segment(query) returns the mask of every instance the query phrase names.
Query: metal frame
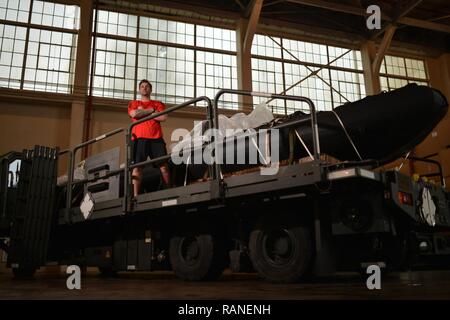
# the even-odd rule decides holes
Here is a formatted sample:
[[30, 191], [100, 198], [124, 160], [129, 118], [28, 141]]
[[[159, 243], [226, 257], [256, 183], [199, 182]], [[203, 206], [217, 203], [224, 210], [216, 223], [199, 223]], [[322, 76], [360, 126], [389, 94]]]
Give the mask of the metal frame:
[[[144, 122], [158, 117], [169, 113], [179, 109], [183, 108], [201, 101], [205, 101], [207, 104], [207, 120], [211, 128], [215, 128], [216, 123], [213, 119], [217, 119], [217, 110], [212, 104], [211, 100], [207, 96], [203, 96], [188, 101], [173, 107], [167, 109], [161, 112], [153, 114], [130, 124], [126, 132], [126, 156], [125, 154], [126, 172], [124, 178], [124, 199], [125, 199], [123, 211], [125, 213], [130, 210], [131, 210], [130, 203], [131, 196], [130, 192], [132, 188], [131, 183], [131, 169], [133, 168], [140, 167], [167, 159], [170, 156], [166, 156], [141, 162], [136, 164], [132, 164], [131, 161], [132, 152], [131, 147], [131, 136], [132, 130], [135, 126]], [[216, 174], [217, 172], [213, 173]]]
[[[124, 180], [124, 199], [122, 212], [124, 214], [131, 210], [130, 204], [131, 202], [131, 169], [143, 166], [168, 159], [171, 156], [166, 156], [141, 162], [134, 164], [131, 163], [132, 150], [131, 149], [131, 133], [134, 126], [157, 117], [191, 105], [204, 100], [207, 104], [207, 120], [210, 124], [210, 127], [214, 123], [210, 120], [215, 117], [217, 110], [214, 110], [211, 100], [207, 97], [203, 96], [185, 102], [179, 105], [167, 109], [161, 112], [156, 113], [132, 123], [126, 128], [119, 128], [90, 140], [84, 142], [76, 146], [71, 150], [65, 150], [59, 153], [61, 154], [68, 153], [69, 157], [67, 193], [66, 202], [66, 209], [64, 217], [65, 221], [71, 222], [71, 217], [70, 212], [72, 197], [72, 187], [77, 184], [83, 184], [88, 182], [92, 182], [112, 176], [117, 175], [124, 171], [125, 171]], [[74, 182], [73, 172], [75, 165], [75, 158], [78, 150], [117, 134], [125, 131], [126, 152], [125, 157], [126, 168], [112, 171], [103, 176], [91, 179], [85, 179]]]
[[[305, 97], [288, 95], [276, 94], [272, 94], [260, 92], [255, 92], [242, 90], [226, 89], [221, 89], [216, 95], [214, 101], [215, 109], [218, 110], [218, 103], [222, 95], [227, 93], [229, 94], [233, 94], [249, 96], [253, 96], [269, 98], [271, 101], [275, 99], [282, 99], [287, 100], [304, 102], [308, 104], [310, 111], [310, 119], [306, 117], [306, 120], [310, 120], [311, 122], [313, 141], [314, 158], [317, 160], [320, 158], [320, 148], [318, 128], [317, 119], [316, 109], [314, 104], [311, 99]], [[290, 126], [301, 123], [305, 121], [305, 119], [300, 120], [295, 121], [288, 124], [276, 126], [269, 130], [278, 129], [284, 127]], [[214, 120], [218, 127], [218, 118], [216, 113]]]
[[15, 205], [16, 209], [15, 215], [12, 219], [10, 236], [11, 240], [11, 255], [8, 256], [8, 266], [21, 269], [33, 269], [45, 264], [49, 245], [49, 240], [52, 226], [56, 193], [57, 160], [58, 156], [58, 149], [39, 146], [35, 146], [33, 150], [24, 150], [22, 154], [21, 174], [18, 189], [18, 194]]
[[[14, 160], [21, 159], [22, 154], [18, 152], [11, 152], [0, 157], [0, 171], [3, 174], [8, 174], [8, 176], [4, 176], [0, 177], [0, 198], [1, 196], [0, 203], [1, 204], [0, 211], [0, 229], [2, 226], [2, 220], [7, 218], [6, 214], [8, 191], [9, 166]], [[2, 180], [5, 179], [5, 181]]]
[[[424, 158], [416, 157], [409, 157], [410, 160], [421, 162], [430, 163], [436, 165], [438, 168], [438, 172], [422, 175], [420, 176], [427, 177], [432, 177], [439, 176], [440, 181], [442, 186], [445, 188], [445, 181], [443, 173], [442, 166], [439, 161]], [[405, 160], [407, 159], [405, 156]]]
[[[103, 218], [152, 209], [173, 206], [169, 199], [180, 199], [174, 203], [178, 205], [215, 200], [222, 201], [225, 197], [225, 180], [231, 182], [235, 180], [224, 179], [221, 173], [220, 164], [216, 161], [210, 165], [211, 180], [204, 183], [183, 187], [182, 191], [176, 187], [171, 189], [156, 191], [133, 198], [131, 172], [133, 168], [145, 166], [150, 164], [168, 160], [172, 155], [168, 155], [134, 164], [130, 161], [132, 157], [131, 142], [131, 134], [134, 127], [142, 123], [201, 101], [207, 102], [206, 114], [210, 129], [218, 129], [219, 125], [218, 118], [218, 104], [223, 94], [231, 94], [251, 96], [259, 96], [274, 99], [281, 99], [305, 102], [309, 105], [311, 116], [307, 118], [275, 126], [267, 129], [271, 130], [294, 126], [303, 123], [311, 122], [313, 136], [313, 161], [315, 166], [320, 160], [320, 147], [316, 111], [314, 104], [309, 98], [303, 97], [227, 89], [222, 89], [217, 93], [213, 102], [206, 96], [196, 98], [141, 119], [132, 123], [126, 128], [117, 129], [75, 146], [72, 150], [62, 150], [59, 155], [67, 153], [69, 157], [68, 182], [67, 187], [66, 208], [60, 217], [63, 223], [74, 223], [73, 217], [76, 213], [77, 208], [71, 208], [72, 196], [72, 187], [77, 184], [83, 184], [116, 175], [124, 172], [123, 188], [124, 192], [123, 198], [99, 203], [95, 211], [99, 211], [97, 218]], [[87, 146], [117, 134], [125, 131], [125, 141], [126, 149], [125, 160], [126, 168], [112, 171], [96, 178], [74, 181], [73, 173], [77, 151]], [[253, 193], [258, 192], [259, 184], [276, 180], [281, 181], [267, 190], [275, 190], [281, 187], [280, 183], [284, 179], [284, 174], [262, 180], [258, 177], [251, 177], [255, 185], [246, 192]], [[311, 183], [310, 179], [305, 180], [303, 178], [289, 181], [289, 186], [300, 186]], [[321, 172], [318, 176], [314, 174], [313, 180], [321, 179]], [[243, 188], [248, 189], [248, 182]], [[312, 171], [308, 165], [307, 171]], [[211, 143], [215, 143], [213, 136]], [[283, 168], [282, 172], [287, 171]]]

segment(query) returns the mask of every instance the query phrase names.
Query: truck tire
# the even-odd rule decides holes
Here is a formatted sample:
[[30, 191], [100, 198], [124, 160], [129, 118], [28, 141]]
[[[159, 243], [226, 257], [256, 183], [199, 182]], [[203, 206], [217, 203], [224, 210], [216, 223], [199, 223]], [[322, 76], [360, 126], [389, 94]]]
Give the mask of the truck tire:
[[196, 235], [185, 235], [175, 236], [171, 238], [169, 248], [170, 262], [173, 270], [178, 278], [190, 281], [196, 281], [215, 280], [220, 277], [226, 265], [226, 252], [223, 243], [225, 241], [220, 241], [220, 237], [216, 237], [210, 234], [200, 234]]
[[310, 232], [305, 226], [290, 226], [272, 222], [272, 224], [266, 224], [251, 232], [249, 242], [249, 250], [250, 258], [256, 271], [264, 278], [270, 281], [286, 283], [298, 282], [307, 274], [311, 266], [313, 245]]

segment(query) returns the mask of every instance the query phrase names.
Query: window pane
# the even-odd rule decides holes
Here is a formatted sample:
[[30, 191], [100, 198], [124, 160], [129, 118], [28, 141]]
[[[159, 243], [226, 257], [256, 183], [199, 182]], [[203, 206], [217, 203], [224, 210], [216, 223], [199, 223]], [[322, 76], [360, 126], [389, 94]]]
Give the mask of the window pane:
[[170, 21], [154, 18], [144, 17], [140, 17], [140, 29], [139, 38], [143, 39], [152, 40], [163, 41], [173, 43], [177, 43], [185, 45], [194, 45], [194, 41], [193, 37], [187, 35], [192, 35], [192, 31], [195, 25], [181, 22]]
[[24, 56], [25, 45], [24, 41], [17, 38], [16, 35], [25, 33], [26, 29], [21, 27], [9, 26], [0, 24], [0, 86], [8, 88], [20, 88], [20, 81], [22, 72], [22, 68]]
[[[139, 79], [144, 78], [148, 79], [153, 85], [153, 97], [158, 100], [161, 100], [167, 103], [181, 103], [192, 98], [191, 92], [186, 89], [187, 85], [193, 85], [193, 82], [188, 83], [188, 79], [192, 80], [194, 75], [192, 66], [188, 66], [193, 62], [186, 60], [186, 56], [193, 56], [193, 50], [146, 44], [139, 44], [138, 67], [138, 75]], [[189, 54], [186, 52], [192, 52]]]
[[[252, 58], [253, 89], [254, 91], [272, 93], [282, 93], [284, 89], [283, 86], [283, 81], [282, 74], [276, 72], [277, 67], [281, 69], [281, 62], [274, 62], [268, 64], [266, 60]], [[271, 105], [273, 113], [281, 114], [285, 114], [285, 105], [283, 100], [273, 100], [270, 105]], [[267, 100], [267, 98], [255, 97], [253, 99], [254, 104], [258, 104]]]
[[134, 95], [134, 87], [128, 87], [129, 81], [134, 82], [135, 54], [135, 44], [132, 42], [115, 40], [115, 39], [98, 38], [96, 42], [95, 55], [94, 82], [93, 84], [94, 88], [93, 93], [97, 96], [125, 99], [132, 99]]
[[382, 89], [387, 91], [399, 88], [409, 83], [417, 83], [421, 85], [428, 85], [427, 73], [424, 60], [415, 59], [392, 56], [387, 55], [383, 62], [381, 70], [382, 78], [381, 76], [382, 84]]
[[[107, 34], [116, 35], [135, 38], [137, 30], [137, 16], [133, 15], [118, 13], [109, 11], [99, 10], [97, 17], [97, 32]], [[94, 17], [95, 20], [95, 14]]]
[[197, 25], [197, 41], [198, 45], [209, 48], [216, 49], [231, 51], [236, 52], [236, 31], [227, 29], [217, 28], [210, 27], [206, 26]]
[[58, 4], [43, 1], [39, 1], [35, 0], [33, 3], [32, 14], [31, 19], [32, 23], [61, 28], [78, 30], [79, 28], [80, 10], [79, 6]]
[[[196, 78], [197, 82], [197, 96], [205, 95], [213, 98], [219, 90], [224, 88], [237, 89], [236, 85], [237, 81], [236, 56], [234, 56], [216, 53], [203, 52], [204, 60], [206, 62], [197, 62], [197, 74]], [[238, 96], [234, 95], [225, 94], [220, 101], [219, 108], [237, 109]], [[231, 60], [231, 63], [227, 64], [223, 63], [223, 61], [228, 61]]]
[[[24, 89], [52, 92], [65, 93], [71, 93], [73, 84], [75, 60], [74, 60], [76, 47], [72, 44], [76, 43], [77, 36], [70, 33], [63, 33], [54, 31], [30, 29], [30, 40], [28, 48], [25, 74], [24, 85]], [[43, 5], [43, 10], [48, 10], [55, 7]], [[56, 6], [57, 10], [62, 10], [61, 7]], [[64, 44], [66, 38], [69, 45]]]
[[253, 40], [252, 49], [252, 54], [257, 55], [276, 58], [281, 58], [281, 47], [277, 44], [281, 44], [281, 39], [279, 38], [260, 35], [255, 35]]
[[8, 1], [0, 1], [0, 19], [20, 22], [27, 23], [28, 21], [29, 12], [30, 4], [30, 0], [10, 0]]

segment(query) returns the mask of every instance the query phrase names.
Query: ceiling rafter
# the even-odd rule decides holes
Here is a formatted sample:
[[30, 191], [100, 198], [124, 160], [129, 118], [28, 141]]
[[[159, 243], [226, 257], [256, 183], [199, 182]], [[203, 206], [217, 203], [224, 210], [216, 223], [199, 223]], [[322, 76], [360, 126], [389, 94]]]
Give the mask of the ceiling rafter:
[[260, 15], [262, 9], [263, 1], [264, 0], [252, 0], [248, 6], [246, 10], [246, 18], [248, 12], [249, 21], [247, 27], [245, 36], [244, 41], [244, 51], [249, 50], [251, 47], [253, 40], [253, 38], [257, 28]]
[[374, 34], [371, 38], [371, 39], [375, 39], [386, 31], [392, 25], [396, 25], [398, 21], [407, 15], [415, 8], [421, 3], [424, 1], [422, 0], [411, 0], [407, 5], [402, 8], [398, 8], [396, 11], [395, 15], [392, 17], [392, 21], [387, 23], [383, 28]]
[[240, 10], [245, 11], [246, 7], [244, 6], [240, 0], [234, 0], [235, 3], [239, 5], [238, 6], [242, 9]]
[[[321, 0], [285, 0], [288, 2], [303, 5], [316, 7], [332, 11], [350, 14], [360, 16], [367, 17], [366, 9], [360, 7], [356, 7], [349, 5]], [[450, 25], [447, 25], [423, 20], [407, 17], [405, 16], [399, 19], [398, 19], [397, 23], [420, 28], [425, 29], [447, 33], [450, 33]], [[393, 22], [393, 19], [387, 15], [382, 13], [382, 19], [389, 22]]]

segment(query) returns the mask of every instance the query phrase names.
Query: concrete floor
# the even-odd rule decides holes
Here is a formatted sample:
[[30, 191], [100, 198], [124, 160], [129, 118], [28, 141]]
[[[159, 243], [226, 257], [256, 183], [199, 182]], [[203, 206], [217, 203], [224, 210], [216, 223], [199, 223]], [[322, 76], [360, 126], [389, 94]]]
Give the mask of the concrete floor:
[[56, 272], [38, 272], [34, 278], [29, 280], [14, 280], [10, 271], [0, 270], [0, 299], [155, 299], [200, 300], [204, 299], [235, 300], [247, 299], [260, 300], [337, 299], [341, 300], [354, 299], [374, 300], [387, 299], [450, 299], [450, 271], [419, 271], [391, 274], [382, 278], [382, 289], [369, 291], [366, 287], [364, 281], [358, 274], [339, 274], [333, 277], [321, 278], [306, 283], [294, 284], [277, 284], [266, 282], [254, 274], [233, 274], [226, 272], [217, 282], [186, 282], [179, 280], [170, 272], [144, 273], [121, 273], [115, 278], [100, 278], [96, 272], [89, 271], [81, 280], [81, 290], [67, 290], [66, 285], [66, 274]]

